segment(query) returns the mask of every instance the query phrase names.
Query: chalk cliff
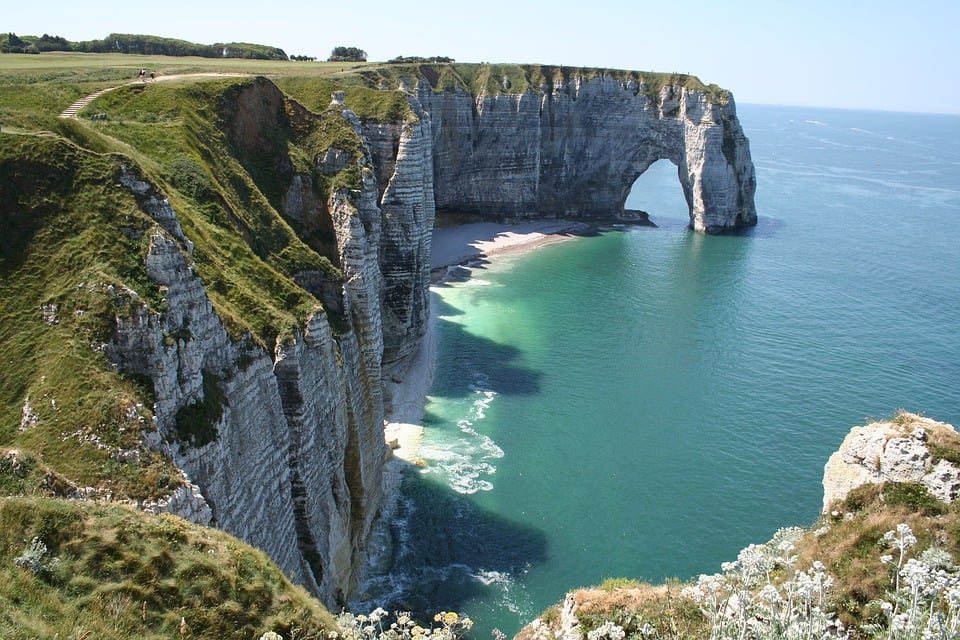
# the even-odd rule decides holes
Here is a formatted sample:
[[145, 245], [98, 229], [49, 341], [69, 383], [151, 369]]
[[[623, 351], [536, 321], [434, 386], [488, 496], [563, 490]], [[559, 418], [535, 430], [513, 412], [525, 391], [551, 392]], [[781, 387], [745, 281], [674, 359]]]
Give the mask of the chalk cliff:
[[571, 70], [559, 69], [547, 80], [520, 93], [511, 93], [508, 89], [471, 94], [458, 85], [438, 92], [423, 77], [417, 86], [416, 98], [433, 120], [434, 185], [437, 209], [463, 211], [496, 218], [560, 217], [592, 219], [632, 218], [623, 207], [634, 181], [656, 161], [664, 158], [678, 167], [678, 178], [689, 207], [690, 227], [701, 232], [721, 232], [755, 224], [755, 174], [748, 143], [737, 118], [735, 104], [730, 94], [681, 84], [679, 80], [656, 87], [637, 74], [597, 73], [583, 78]]
[[[306, 270], [296, 274], [296, 281], [334, 311], [335, 323], [318, 307], [291, 336], [278, 340], [272, 353], [250, 337], [237, 340], [228, 334], [191, 262], [194, 245], [185, 235], [167, 198], [132, 169], [123, 175], [122, 183], [161, 227], [151, 239], [146, 260], [147, 276], [162, 287], [165, 311], [160, 315], [141, 305], [128, 317], [117, 317], [115, 335], [107, 353], [121, 371], [147, 376], [154, 384], [156, 432], [150, 436], [151, 445], [167, 452], [195, 485], [200, 505], [171, 504], [169, 510], [227, 531], [265, 550], [291, 578], [307, 587], [332, 607], [341, 605], [358, 578], [370, 530], [383, 505], [383, 466], [388, 454], [383, 435], [384, 407], [382, 385], [385, 336], [401, 356], [411, 350], [424, 329], [424, 317], [416, 317], [398, 330], [383, 325], [384, 310], [394, 316], [426, 303], [426, 287], [402, 282], [403, 295], [385, 295], [399, 278], [382, 265], [381, 246], [404, 245], [405, 256], [395, 259], [403, 279], [418, 263], [429, 264], [425, 243], [432, 225], [432, 206], [417, 209], [422, 218], [396, 221], [381, 215], [380, 195], [366, 148], [354, 159], [343, 149], [325, 148], [315, 158], [320, 174], [358, 168], [359, 188], [332, 189], [326, 199], [319, 199], [315, 174], [294, 171], [288, 158], [262, 132], [290, 125], [286, 109], [296, 110], [269, 81], [257, 81], [243, 87], [235, 98], [240, 107], [224, 126], [236, 149], [255, 158], [269, 157], [282, 179], [282, 212], [302, 228], [327, 228], [334, 239], [329, 251], [342, 272], [341, 285], [319, 272]], [[181, 422], [185, 408], [217, 405], [207, 433], [184, 434]], [[341, 106], [334, 114], [359, 141], [360, 121]], [[408, 169], [401, 157], [395, 163], [399, 174]], [[422, 248], [403, 231], [420, 235]], [[416, 129], [399, 133], [416, 141]], [[412, 338], [402, 335], [413, 327]]]
[[[503, 80], [496, 91], [463, 77], [452, 84], [438, 83], [435, 71], [419, 67], [409, 80], [381, 90], [383, 79], [335, 93], [332, 102], [306, 108], [263, 78], [210, 83], [212, 95], [173, 86], [113, 92], [111, 99], [129, 114], [143, 113], [153, 93], [182, 91], [164, 104], [198, 100], [202, 106], [159, 134], [185, 137], [167, 143], [181, 150], [168, 182], [125, 159], [115, 188], [135, 201], [147, 233], [125, 231], [131, 239], [145, 238], [144, 279], [136, 274], [103, 352], [116, 370], [151, 382], [154, 429], [145, 430], [145, 446], [165, 452], [188, 480], [168, 498], [143, 506], [166, 510], [227, 531], [265, 550], [289, 576], [337, 608], [357, 583], [373, 525], [385, 506], [383, 425], [391, 407], [382, 381], [400, 374], [425, 334], [429, 310], [430, 242], [436, 208], [504, 219], [559, 217], [606, 220], [634, 218], [623, 206], [634, 180], [658, 158], [673, 161], [690, 208], [690, 225], [696, 231], [717, 232], [755, 224], [754, 171], [730, 95], [680, 80], [651, 85], [638, 74], [525, 69], [524, 89]], [[397, 96], [405, 108], [385, 118], [349, 108], [352, 91]], [[295, 317], [293, 328], [236, 317], [262, 302], [277, 317]], [[255, 275], [218, 271], [217, 260], [235, 260]], [[30, 398], [20, 399], [26, 420]], [[144, 301], [155, 292], [158, 305]]]

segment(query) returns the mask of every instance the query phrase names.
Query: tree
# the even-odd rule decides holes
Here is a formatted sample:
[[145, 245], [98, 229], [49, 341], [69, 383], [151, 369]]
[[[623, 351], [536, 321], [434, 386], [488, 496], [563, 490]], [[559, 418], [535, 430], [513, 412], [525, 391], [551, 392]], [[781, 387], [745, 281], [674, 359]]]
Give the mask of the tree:
[[0, 52], [7, 53], [23, 53], [29, 45], [29, 43], [21, 39], [14, 32], [9, 32], [6, 36], [5, 41], [0, 40]]
[[332, 51], [328, 61], [331, 62], [366, 62], [368, 53], [356, 47], [337, 46]]

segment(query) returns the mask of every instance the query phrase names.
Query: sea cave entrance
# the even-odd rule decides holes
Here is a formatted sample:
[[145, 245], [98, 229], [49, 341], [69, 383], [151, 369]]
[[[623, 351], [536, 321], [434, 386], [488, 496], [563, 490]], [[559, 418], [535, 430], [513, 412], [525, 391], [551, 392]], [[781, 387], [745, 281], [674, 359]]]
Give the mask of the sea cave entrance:
[[650, 165], [633, 183], [628, 192], [625, 203], [625, 210], [640, 210], [648, 213], [651, 222], [660, 225], [665, 222], [679, 222], [685, 225], [689, 223], [689, 209], [678, 176], [678, 166], [666, 159], [661, 159]]

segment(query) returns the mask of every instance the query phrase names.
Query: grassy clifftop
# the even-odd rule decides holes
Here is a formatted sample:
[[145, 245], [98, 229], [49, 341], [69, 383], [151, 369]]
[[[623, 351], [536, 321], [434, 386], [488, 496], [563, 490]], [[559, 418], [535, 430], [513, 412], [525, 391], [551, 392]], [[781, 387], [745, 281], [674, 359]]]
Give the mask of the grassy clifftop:
[[329, 613], [303, 590], [290, 584], [276, 566], [262, 553], [219, 531], [195, 526], [175, 517], [146, 515], [124, 507], [38, 498], [0, 498], [0, 637], [12, 640], [24, 638], [192, 638], [249, 640], [269, 631], [304, 639], [321, 638], [337, 626]]
[[[303, 110], [266, 81], [248, 76], [122, 85], [93, 102], [77, 121], [56, 116], [77, 93], [115, 84], [116, 69], [69, 71], [76, 85], [52, 68], [49, 76], [35, 70], [0, 71], [0, 113], [4, 114], [0, 150], [0, 342], [4, 371], [0, 378], [0, 448], [23, 450], [58, 481], [39, 492], [67, 495], [87, 486], [101, 494], [140, 500], [157, 499], [179, 483], [179, 472], [160, 454], [142, 447], [142, 431], [152, 428], [152, 389], [149, 382], [120, 375], [107, 363], [102, 346], [111, 339], [115, 316], [129, 315], [135, 306], [143, 305], [163, 313], [163, 290], [147, 277], [144, 263], [151, 236], [161, 230], [142, 200], [120, 184], [121, 172], [133, 173], [155, 186], [158, 196], [168, 199], [194, 249], [187, 260], [202, 278], [211, 301], [231, 335], [270, 350], [297, 330], [314, 310], [326, 309], [334, 327], [340, 326], [336, 312], [294, 281], [303, 271], [318, 274], [337, 291], [342, 280], [332, 228], [322, 215], [328, 194], [359, 184], [359, 139], [337, 109]], [[282, 211], [284, 194], [295, 173], [308, 177], [308, 190], [322, 214], [310, 220], [290, 220]], [[333, 146], [354, 160], [336, 174], [319, 171], [316, 159]], [[170, 343], [190, 339], [189, 326], [169, 334]]]
[[142, 429], [151, 424], [149, 389], [110, 370], [100, 347], [111, 334], [114, 314], [122, 314], [137, 300], [156, 307], [160, 299], [157, 285], [146, 278], [143, 267], [148, 231], [155, 225], [138, 209], [132, 195], [116, 188], [121, 159], [117, 156], [93, 154], [55, 136], [0, 135], [0, 175], [4, 176], [0, 197], [0, 351], [3, 355], [3, 373], [0, 377], [0, 447], [13, 447], [33, 453], [72, 484], [95, 487], [137, 499], [151, 499], [177, 482], [178, 473], [161, 455], [145, 451], [139, 457], [121, 463], [120, 451], [138, 448]]
[[[322, 302], [294, 282], [300, 271], [319, 273], [336, 285], [341, 277], [328, 229], [319, 224], [306, 231], [279, 211], [285, 186], [276, 167], [314, 177], [313, 193], [320, 203], [331, 190], [356, 183], [359, 171], [355, 166], [333, 175], [317, 174], [314, 158], [331, 146], [356, 154], [360, 145], [350, 126], [335, 112], [306, 113], [262, 80], [235, 78], [120, 86], [89, 107], [96, 118], [60, 119], [57, 114], [78, 96], [116, 83], [124, 73], [110, 69], [0, 73], [0, 354], [0, 495], [20, 497], [0, 498], [0, 637], [126, 638], [133, 637], [255, 638], [267, 630], [307, 638], [318, 637], [333, 624], [323, 607], [287, 582], [266, 556], [221, 533], [119, 507], [66, 501], [63, 496], [88, 495], [139, 502], [158, 499], [182, 482], [180, 472], [165, 455], [144, 447], [143, 434], [154, 428], [151, 381], [115, 372], [103, 353], [118, 317], [143, 304], [156, 313], [164, 312], [163, 289], [147, 277], [144, 263], [152, 235], [162, 231], [142, 198], [121, 185], [121, 174], [131, 173], [154, 185], [160, 198], [167, 198], [195, 248], [187, 260], [202, 278], [217, 311], [232, 334], [268, 349], [294, 332]], [[190, 339], [189, 326], [168, 335], [170, 344]], [[249, 125], [269, 135], [247, 135]]]

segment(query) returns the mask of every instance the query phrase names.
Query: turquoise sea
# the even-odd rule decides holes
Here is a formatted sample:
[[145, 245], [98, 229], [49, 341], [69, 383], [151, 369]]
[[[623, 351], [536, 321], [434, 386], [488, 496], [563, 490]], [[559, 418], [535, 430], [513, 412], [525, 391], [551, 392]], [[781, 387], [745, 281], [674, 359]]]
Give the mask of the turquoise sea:
[[569, 240], [519, 256], [497, 258], [434, 289], [438, 364], [425, 411], [424, 471], [408, 475], [393, 532], [397, 542], [388, 571], [364, 585], [368, 605], [427, 613], [453, 609], [475, 619], [474, 638], [489, 638], [493, 627], [511, 635], [571, 589], [620, 576], [654, 581], [714, 572], [746, 545], [767, 541], [779, 527], [812, 524], [821, 509], [823, 465], [851, 427], [904, 408], [960, 426], [960, 129], [960, 116], [948, 116], [742, 105], [738, 110], [757, 168], [759, 225], [741, 235], [705, 236], [688, 232], [686, 208], [673, 166], [662, 160], [636, 182], [627, 206], [649, 211], [657, 228], [627, 228]]

